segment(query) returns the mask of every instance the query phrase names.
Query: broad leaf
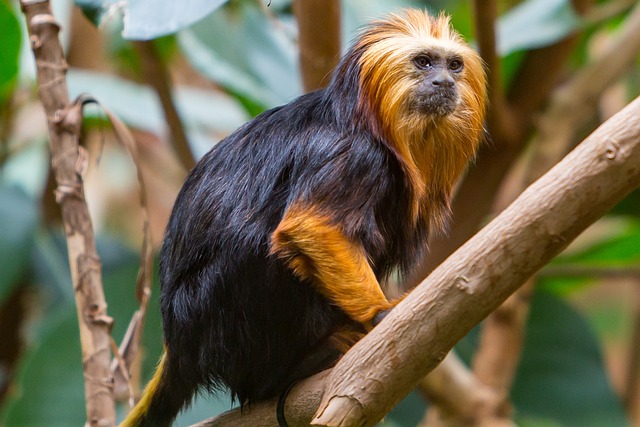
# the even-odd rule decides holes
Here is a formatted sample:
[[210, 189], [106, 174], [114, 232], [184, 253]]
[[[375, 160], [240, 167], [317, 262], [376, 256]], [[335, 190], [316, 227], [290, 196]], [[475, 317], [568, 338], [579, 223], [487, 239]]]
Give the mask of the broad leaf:
[[193, 24], [224, 4], [228, 0], [185, 0], [173, 2], [169, 1], [160, 2], [153, 0], [131, 0], [127, 2], [116, 0], [75, 0], [76, 4], [80, 7], [85, 15], [97, 26], [102, 24], [105, 20], [115, 16], [124, 16], [124, 22], [123, 37], [130, 40], [148, 40], [174, 33]]
[[538, 292], [533, 300], [523, 355], [512, 391], [512, 398], [519, 416], [552, 420], [566, 427], [598, 427], [602, 426], [615, 427], [623, 427], [628, 425], [621, 402], [609, 383], [600, 348], [595, 336], [584, 318], [562, 300], [544, 292]]
[[[3, 415], [3, 425], [30, 427], [42, 426], [61, 427], [84, 424], [86, 417], [81, 354], [76, 309], [71, 301], [66, 300], [46, 312], [46, 321], [32, 327], [33, 333], [39, 336], [38, 344], [28, 352], [22, 363], [14, 392]], [[98, 251], [102, 261], [103, 283], [108, 305], [108, 314], [115, 319], [114, 336], [118, 341], [127, 326], [128, 321], [136, 306], [135, 291], [138, 263], [137, 255], [113, 240], [100, 238], [98, 242]], [[149, 371], [155, 363], [162, 342], [159, 336], [159, 319], [156, 306], [150, 310], [146, 331], [154, 338], [147, 343], [147, 349], [153, 357], [147, 359]], [[56, 269], [69, 268], [63, 239], [55, 237], [48, 240], [46, 252], [50, 261], [57, 265]], [[52, 295], [48, 291], [61, 284], [43, 283], [42, 288], [46, 296]], [[40, 275], [40, 281], [61, 280]], [[66, 285], [70, 291], [72, 286], [70, 281]]]
[[[225, 7], [220, 9], [192, 27], [191, 33], [195, 40], [182, 41], [186, 56], [201, 71], [208, 66], [216, 68], [208, 76], [222, 86], [251, 99], [257, 104], [264, 104], [268, 107], [286, 102], [301, 94], [301, 85], [299, 76], [297, 50], [293, 37], [293, 30], [287, 30], [283, 23], [279, 26], [271, 19], [254, 3], [244, 2]], [[198, 62], [203, 48], [210, 50], [207, 66]], [[250, 93], [260, 87], [255, 98]], [[249, 87], [242, 90], [241, 86], [245, 83], [250, 83]], [[197, 51], [189, 52], [191, 48], [197, 48]], [[237, 79], [232, 75], [237, 73]]]
[[184, 30], [178, 36], [178, 41], [186, 57], [196, 70], [209, 79], [243, 101], [248, 110], [257, 114], [263, 110], [274, 107], [286, 101], [258, 81], [256, 77], [241, 68], [237, 67], [208, 47], [195, 35], [189, 30]]
[[125, 15], [123, 36], [127, 39], [148, 40], [179, 31], [202, 19], [221, 6], [227, 0], [195, 0], [167, 1], [159, 2], [155, 0], [133, 0], [128, 2], [128, 9]]
[[580, 24], [580, 19], [576, 14], [569, 0], [527, 0], [512, 9], [500, 17], [497, 30], [498, 34], [498, 51], [502, 56], [520, 50], [527, 50], [550, 45], [562, 39], [578, 28]]
[[2, 32], [2, 43], [0, 43], [0, 104], [5, 100], [12, 90], [17, 78], [19, 67], [19, 56], [21, 45], [21, 31], [19, 22], [13, 10], [8, 2], [4, 1], [0, 1], [0, 28]]
[[[628, 425], [621, 401], [610, 385], [598, 341], [586, 319], [562, 299], [543, 291], [538, 290], [533, 297], [526, 329], [523, 353], [510, 396], [515, 407], [514, 411], [518, 425], [548, 427], [562, 426], [567, 427], [624, 427]], [[455, 347], [458, 353], [468, 364], [478, 344], [480, 328], [476, 328]]]
[[34, 201], [30, 199], [23, 193], [15, 188], [0, 186], [0, 265], [0, 302], [14, 285], [26, 274], [30, 259], [38, 217], [37, 209]]

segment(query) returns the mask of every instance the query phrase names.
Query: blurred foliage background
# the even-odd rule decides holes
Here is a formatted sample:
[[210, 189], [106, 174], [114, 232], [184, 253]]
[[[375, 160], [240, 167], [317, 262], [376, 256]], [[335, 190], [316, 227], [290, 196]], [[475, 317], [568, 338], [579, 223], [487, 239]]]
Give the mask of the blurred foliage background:
[[[120, 1], [58, 0], [53, 2], [69, 63], [68, 82], [72, 98], [87, 91], [122, 119], [133, 129], [143, 158], [142, 167], [148, 186], [150, 219], [155, 248], [159, 247], [170, 209], [186, 173], [165, 120], [156, 91], [150, 87], [141, 48], [124, 37], [152, 39], [153, 57], [166, 69], [173, 86], [173, 98], [195, 159], [228, 133], [266, 109], [287, 102], [303, 92], [298, 62], [297, 27], [290, 0], [247, 0], [175, 2], [179, 9], [156, 2], [131, 2], [128, 21], [123, 25]], [[45, 120], [37, 98], [33, 59], [17, 1], [0, 0], [0, 421], [7, 427], [84, 425], [85, 413], [81, 356], [74, 299], [59, 212], [54, 199]], [[524, 350], [511, 393], [516, 423], [523, 426], [640, 426], [640, 208], [640, 195], [637, 191], [584, 234], [540, 274], [529, 317]], [[91, 106], [85, 119], [85, 146], [93, 159], [84, 183], [97, 237], [109, 314], [116, 320], [112, 336], [119, 341], [136, 306], [134, 295], [142, 227], [135, 170], [124, 150], [119, 147], [100, 108]], [[571, 34], [579, 37], [558, 80], [567, 79], [599, 55], [624, 24], [635, 1], [595, 1], [589, 14], [577, 14], [569, 0], [499, 1], [498, 46], [504, 86], [509, 87], [528, 52], [550, 46]], [[402, 7], [418, 7], [451, 13], [455, 27], [473, 41], [473, 19], [469, 0], [343, 0], [341, 6], [343, 47], [367, 20]], [[640, 93], [640, 65], [637, 54], [633, 66], [604, 91], [576, 136], [578, 140]], [[157, 280], [144, 335], [142, 383], [150, 376], [161, 349], [162, 337], [157, 302]], [[416, 426], [421, 422], [427, 403], [417, 394], [411, 394], [383, 423], [387, 426]], [[182, 427], [231, 408], [229, 399], [204, 396], [176, 422]], [[522, 177], [526, 147], [500, 186], [509, 189]], [[479, 337], [476, 330], [457, 347], [460, 354], [469, 362]]]

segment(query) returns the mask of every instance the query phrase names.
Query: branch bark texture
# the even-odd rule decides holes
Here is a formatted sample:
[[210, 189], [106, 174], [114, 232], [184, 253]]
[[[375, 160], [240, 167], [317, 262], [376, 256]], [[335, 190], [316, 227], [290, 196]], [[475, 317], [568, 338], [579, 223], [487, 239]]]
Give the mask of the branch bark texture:
[[59, 25], [52, 14], [49, 2], [45, 0], [21, 0], [21, 6], [26, 17], [30, 40], [36, 61], [40, 97], [48, 122], [52, 163], [57, 185], [56, 198], [61, 207], [78, 314], [83, 362], [88, 425], [106, 427], [115, 425], [115, 409], [112, 393], [113, 381], [110, 370], [110, 334], [112, 319], [107, 315], [106, 306], [101, 280], [101, 265], [96, 249], [92, 226], [84, 194], [82, 175], [88, 162], [87, 153], [77, 144], [82, 119], [81, 109], [70, 106], [65, 77], [67, 66], [59, 39]]

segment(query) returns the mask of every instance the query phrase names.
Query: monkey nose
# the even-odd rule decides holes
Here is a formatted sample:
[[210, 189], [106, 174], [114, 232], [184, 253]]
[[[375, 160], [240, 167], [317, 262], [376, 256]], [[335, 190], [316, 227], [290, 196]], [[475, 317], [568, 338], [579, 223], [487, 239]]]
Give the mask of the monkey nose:
[[455, 82], [454, 81], [452, 77], [444, 73], [442, 73], [435, 77], [432, 81], [432, 85], [435, 86], [445, 88], [449, 88], [453, 86]]

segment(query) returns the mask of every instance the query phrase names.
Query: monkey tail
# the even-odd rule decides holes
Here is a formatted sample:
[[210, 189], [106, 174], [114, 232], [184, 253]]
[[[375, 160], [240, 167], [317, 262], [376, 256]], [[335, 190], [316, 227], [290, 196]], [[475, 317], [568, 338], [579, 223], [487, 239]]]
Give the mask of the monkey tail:
[[170, 361], [166, 349], [162, 355], [155, 373], [153, 377], [146, 387], [141, 398], [119, 427], [169, 427], [182, 408], [190, 402], [197, 388], [197, 383], [187, 384], [184, 379], [176, 375], [177, 370], [169, 368]]

